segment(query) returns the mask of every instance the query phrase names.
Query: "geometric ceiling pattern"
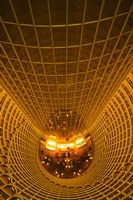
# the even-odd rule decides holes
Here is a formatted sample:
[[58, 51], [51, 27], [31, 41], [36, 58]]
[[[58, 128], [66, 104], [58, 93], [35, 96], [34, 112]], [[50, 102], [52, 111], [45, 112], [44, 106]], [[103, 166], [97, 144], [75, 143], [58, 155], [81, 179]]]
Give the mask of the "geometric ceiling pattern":
[[27, 115], [41, 131], [46, 132], [50, 129], [49, 120], [53, 117], [56, 124], [56, 116], [58, 112], [73, 113], [69, 126], [79, 132], [83, 133], [90, 128], [113, 95], [118, 87], [131, 69], [133, 60], [132, 56], [133, 28], [133, 6], [131, 0], [126, 2], [123, 0], [112, 1], [104, 0], [97, 1], [91, 0], [76, 1], [64, 0], [54, 1], [50, 0], [40, 1], [15, 1], [7, 0], [0, 3], [1, 25], [0, 31], [1, 49], [0, 53], [1, 61], [1, 83], [15, 100]]
[[[80, 0], [75, 1], [69, 0], [4, 0], [0, 0], [0, 72], [1, 70], [0, 83], [3, 89], [0, 89], [1, 112], [0, 131], [0, 199], [5, 200], [74, 200], [132, 200], [133, 194], [132, 180], [133, 162], [133, 142], [132, 138], [133, 116], [133, 77], [132, 73], [133, 61], [133, 4], [132, 0]], [[74, 130], [76, 134], [81, 133], [85, 136], [90, 135], [92, 139], [94, 150], [93, 159], [87, 170], [77, 178], [67, 179], [61, 179], [53, 176], [45, 170], [40, 161], [38, 149], [40, 139], [45, 139], [50, 135], [52, 125], [55, 130], [62, 124], [68, 123], [70, 130]]]

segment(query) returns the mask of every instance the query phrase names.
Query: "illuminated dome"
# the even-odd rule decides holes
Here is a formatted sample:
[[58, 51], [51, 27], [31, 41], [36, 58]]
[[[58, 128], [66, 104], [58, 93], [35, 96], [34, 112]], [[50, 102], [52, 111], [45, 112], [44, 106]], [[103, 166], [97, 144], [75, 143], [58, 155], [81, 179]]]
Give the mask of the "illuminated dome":
[[[0, 31], [1, 48], [0, 53], [1, 65], [0, 63], [1, 75], [0, 81], [1, 85], [0, 94], [1, 110], [0, 155], [0, 174], [1, 184], [0, 199], [5, 200], [26, 200], [30, 199], [35, 200], [119, 200], [128, 200], [132, 199], [132, 172], [133, 166], [132, 153], [133, 147], [132, 140], [133, 112], [132, 99], [133, 95], [132, 91], [133, 83], [132, 69], [133, 63], [133, 4], [132, 0], [79, 0], [75, 1], [69, 0], [5, 0], [0, 2], [0, 20], [1, 24]], [[78, 168], [75, 168], [82, 160], [83, 165]], [[54, 171], [47, 166], [54, 166]], [[79, 163], [76, 155], [76, 151], [80, 161]], [[64, 165], [63, 172], [61, 166]]]
[[55, 176], [59, 178], [75, 178], [76, 176], [80, 176], [89, 166], [93, 157], [93, 148], [91, 138], [92, 137], [88, 136], [84, 138], [78, 135], [77, 136], [72, 134], [71, 135], [73, 136], [69, 137], [61, 136], [57, 134], [57, 136], [53, 135], [49, 135], [49, 136], [46, 142], [45, 139], [41, 139], [39, 148], [40, 154], [40, 159], [43, 165], [48, 172]]

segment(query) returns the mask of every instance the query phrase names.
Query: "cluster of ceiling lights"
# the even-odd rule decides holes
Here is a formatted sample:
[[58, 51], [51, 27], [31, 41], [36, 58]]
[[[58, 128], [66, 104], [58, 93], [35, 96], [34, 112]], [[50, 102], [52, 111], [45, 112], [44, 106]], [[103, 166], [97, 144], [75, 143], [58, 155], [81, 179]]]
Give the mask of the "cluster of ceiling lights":
[[67, 142], [65, 141], [62, 143], [58, 143], [57, 145], [56, 136], [52, 135], [50, 135], [46, 143], [46, 149], [51, 150], [57, 150], [55, 149], [59, 150], [62, 149], [68, 151], [66, 150], [72, 149], [75, 145], [75, 147], [79, 148], [83, 147], [86, 143], [83, 137], [76, 137], [78, 138], [74, 140], [76, 141]]
[[93, 158], [92, 153], [92, 144], [91, 137], [89, 136], [84, 138], [80, 135], [72, 137], [72, 140], [71, 137], [69, 141], [67, 141], [65, 137], [64, 140], [59, 140], [58, 135], [57, 137], [54, 135], [50, 135], [47, 139], [47, 141], [41, 140], [40, 147], [40, 155], [41, 161], [45, 168], [53, 175], [59, 178], [73, 178], [78, 176], [86, 170], [90, 164], [90, 163]]

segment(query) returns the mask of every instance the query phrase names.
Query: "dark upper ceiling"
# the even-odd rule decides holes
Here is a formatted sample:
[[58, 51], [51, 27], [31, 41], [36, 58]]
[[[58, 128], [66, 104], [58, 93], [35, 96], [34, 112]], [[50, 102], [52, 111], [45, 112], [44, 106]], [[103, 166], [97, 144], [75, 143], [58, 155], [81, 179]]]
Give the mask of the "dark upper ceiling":
[[52, 115], [56, 123], [56, 114], [60, 111], [77, 113], [71, 120], [70, 127], [76, 128], [79, 131], [83, 132], [86, 127], [89, 131], [89, 128], [95, 121], [131, 68], [133, 58], [132, 54], [133, 32], [133, 5], [132, 0], [80, 0], [76, 1], [66, 0], [13, 0], [0, 0], [1, 27], [0, 29], [1, 51], [1, 70], [2, 74], [1, 83], [32, 121], [43, 131], [49, 129], [49, 120]]

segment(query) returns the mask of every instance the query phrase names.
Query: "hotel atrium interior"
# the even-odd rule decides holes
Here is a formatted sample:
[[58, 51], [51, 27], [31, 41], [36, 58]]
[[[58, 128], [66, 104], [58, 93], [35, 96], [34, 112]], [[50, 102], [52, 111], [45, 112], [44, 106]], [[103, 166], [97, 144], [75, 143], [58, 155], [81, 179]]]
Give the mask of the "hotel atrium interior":
[[0, 200], [129, 200], [133, 199], [133, 142], [132, 138], [133, 116], [133, 6], [133, 0], [0, 0], [0, 39], [1, 43], [0, 56], [0, 69], [1, 73], [0, 82], [1, 118], [0, 122], [1, 126], [0, 131]]

